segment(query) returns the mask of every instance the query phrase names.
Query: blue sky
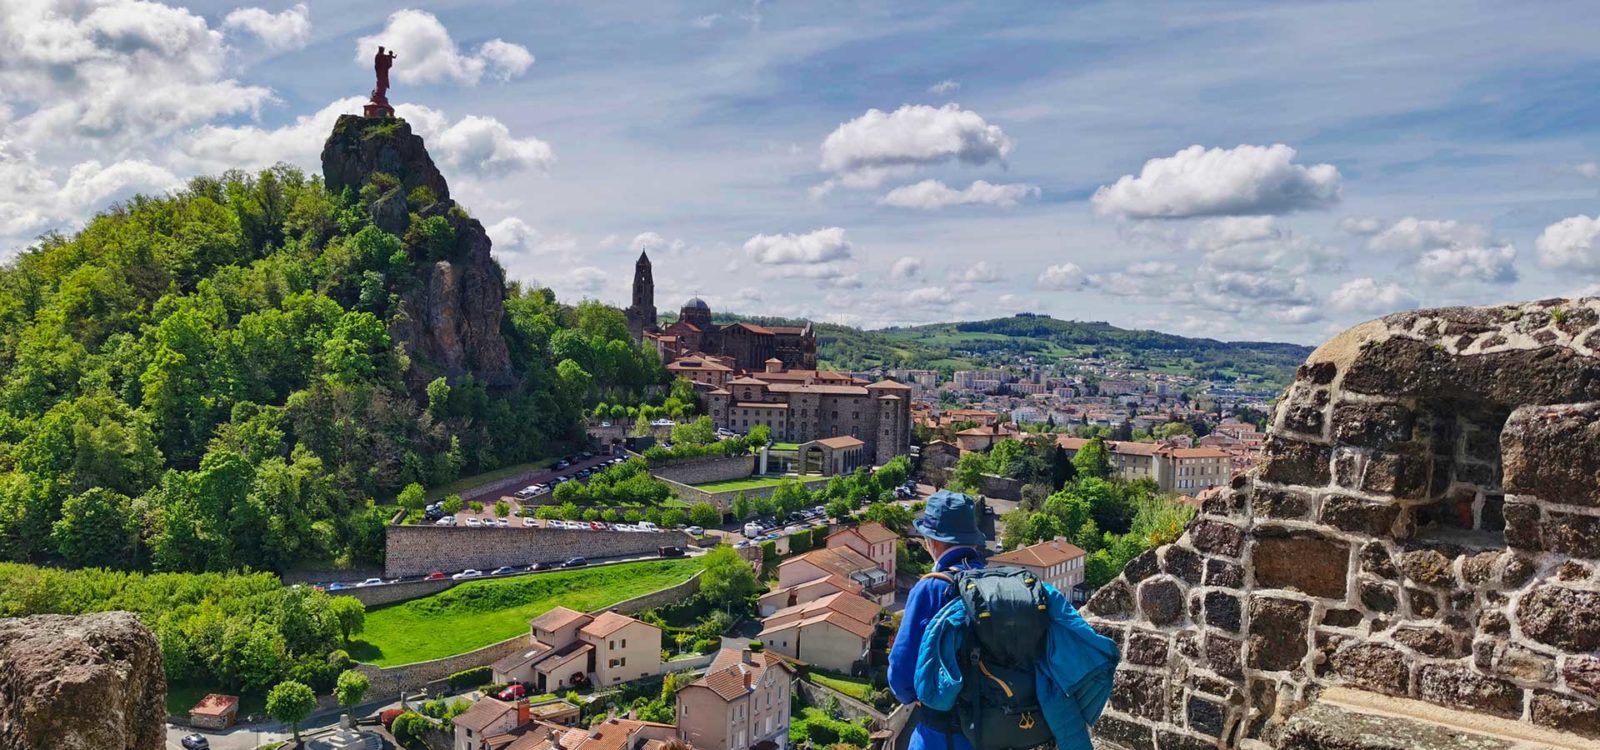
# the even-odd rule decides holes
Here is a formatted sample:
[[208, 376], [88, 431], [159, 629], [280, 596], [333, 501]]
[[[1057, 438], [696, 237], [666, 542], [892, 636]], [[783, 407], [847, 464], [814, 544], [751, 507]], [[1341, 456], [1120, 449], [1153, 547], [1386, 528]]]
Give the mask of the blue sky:
[[562, 297], [625, 302], [632, 261], [642, 247], [653, 255], [663, 310], [697, 294], [719, 309], [879, 326], [1035, 312], [1221, 338], [1316, 342], [1355, 322], [1405, 307], [1484, 303], [1600, 291], [1600, 140], [1597, 136], [1600, 8], [1593, 3], [1335, 2], [1303, 3], [941, 3], [715, 2], [184, 3], [0, 0], [0, 97], [0, 255], [11, 255], [44, 230], [77, 226], [94, 211], [133, 192], [166, 190], [195, 174], [288, 161], [314, 170], [321, 141], [339, 111], [355, 111], [371, 84], [371, 43], [399, 48], [391, 99], [428, 140], [458, 199], [488, 226], [510, 276], [551, 286]]

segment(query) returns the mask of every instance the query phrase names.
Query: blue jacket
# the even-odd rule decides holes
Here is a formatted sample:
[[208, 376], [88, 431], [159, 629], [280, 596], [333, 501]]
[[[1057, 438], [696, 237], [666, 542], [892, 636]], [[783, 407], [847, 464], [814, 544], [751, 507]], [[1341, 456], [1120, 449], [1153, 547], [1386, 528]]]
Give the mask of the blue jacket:
[[[901, 625], [890, 652], [888, 676], [890, 687], [899, 702], [910, 705], [918, 700], [915, 678], [919, 650], [927, 625], [951, 598], [949, 583], [935, 578], [925, 578], [917, 583], [909, 593], [902, 617]], [[955, 750], [974, 750], [966, 738], [958, 733], [951, 737], [919, 722], [911, 739], [909, 750], [947, 750], [947, 741], [953, 744]], [[981, 552], [973, 547], [956, 547], [942, 555], [933, 568], [939, 571], [979, 568], [984, 566]]]
[[[1044, 585], [1051, 622], [1047, 636], [1045, 653], [1035, 669], [1037, 694], [1048, 725], [1061, 750], [1092, 750], [1088, 729], [1099, 717], [1108, 700], [1119, 655], [1114, 642], [1091, 629], [1060, 592], [1048, 584]], [[955, 706], [962, 684], [957, 658], [967, 627], [967, 610], [958, 598], [943, 606], [926, 628], [919, 652], [914, 682], [916, 694], [925, 706], [946, 712]]]

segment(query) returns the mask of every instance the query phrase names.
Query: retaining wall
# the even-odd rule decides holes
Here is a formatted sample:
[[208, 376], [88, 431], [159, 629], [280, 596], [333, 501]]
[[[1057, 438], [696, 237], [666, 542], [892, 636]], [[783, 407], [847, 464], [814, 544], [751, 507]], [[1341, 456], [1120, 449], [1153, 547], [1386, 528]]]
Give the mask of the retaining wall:
[[349, 596], [360, 601], [368, 608], [391, 604], [438, 593], [453, 587], [458, 582], [447, 579], [439, 581], [414, 581], [339, 590], [328, 593], [338, 596]]
[[663, 546], [687, 544], [691, 539], [682, 532], [668, 531], [647, 533], [530, 528], [488, 528], [391, 525], [386, 528], [385, 577], [424, 575], [435, 570], [449, 572], [472, 568], [488, 571], [503, 565], [514, 566], [559, 561], [578, 556], [596, 558], [651, 553]]
[[675, 461], [650, 467], [650, 473], [658, 478], [689, 485], [738, 479], [750, 476], [755, 470], [756, 457], [752, 454], [742, 456], [709, 456]]

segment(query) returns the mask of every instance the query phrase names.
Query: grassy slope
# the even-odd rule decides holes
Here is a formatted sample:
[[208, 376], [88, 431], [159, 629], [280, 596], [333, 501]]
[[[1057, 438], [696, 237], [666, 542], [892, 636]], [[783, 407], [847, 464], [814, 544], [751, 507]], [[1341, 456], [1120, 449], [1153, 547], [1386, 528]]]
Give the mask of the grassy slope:
[[[697, 489], [712, 493], [737, 490], [746, 490], [774, 486], [792, 477], [770, 476], [748, 478], [722, 481], [691, 485]], [[802, 479], [802, 484], [814, 484], [826, 481], [826, 478], [811, 477]]]
[[582, 611], [598, 609], [684, 581], [700, 568], [699, 559], [677, 559], [624, 564], [471, 582], [431, 596], [373, 610], [367, 613], [364, 633], [348, 649], [353, 658], [382, 667], [429, 660], [469, 651], [527, 632], [529, 620], [559, 605]]

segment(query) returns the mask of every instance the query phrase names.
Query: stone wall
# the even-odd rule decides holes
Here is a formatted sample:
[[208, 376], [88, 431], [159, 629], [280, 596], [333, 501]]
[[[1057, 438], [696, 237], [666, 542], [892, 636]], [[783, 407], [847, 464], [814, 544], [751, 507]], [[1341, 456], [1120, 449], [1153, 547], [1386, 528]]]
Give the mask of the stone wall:
[[564, 560], [576, 556], [595, 558], [652, 553], [662, 546], [687, 544], [690, 540], [685, 533], [669, 531], [650, 533], [510, 527], [489, 529], [485, 528], [391, 525], [386, 528], [385, 577], [424, 575], [435, 570], [450, 572], [471, 568], [490, 570], [503, 565], [513, 566]]
[[650, 470], [652, 475], [658, 478], [689, 485], [732, 480], [745, 478], [754, 473], [756, 458], [753, 454], [742, 456], [709, 456], [680, 460], [653, 466]]
[[166, 685], [158, 638], [132, 613], [118, 611], [73, 616], [49, 615], [0, 619], [0, 744], [0, 748], [50, 748], [62, 750], [99, 750], [105, 748], [149, 749], [163, 746]]
[[[357, 665], [356, 669], [367, 675], [371, 684], [368, 696], [378, 696], [415, 690], [446, 678], [453, 673], [476, 667], [486, 666], [527, 646], [530, 635], [524, 632], [505, 640], [468, 652], [434, 660], [384, 668], [366, 664]], [[700, 574], [697, 573], [686, 581], [597, 610], [592, 613], [610, 610], [631, 615], [649, 609], [680, 601], [694, 595], [699, 590]]]
[[1402, 313], [1353, 328], [1312, 353], [1276, 410], [1263, 464], [1209, 501], [1178, 541], [1136, 558], [1085, 606], [1094, 626], [1119, 642], [1125, 657], [1096, 737], [1116, 748], [1238, 747], [1246, 738], [1272, 739], [1285, 721], [1331, 686], [1345, 686], [1600, 737], [1600, 445], [1600, 299]]
[[409, 600], [442, 592], [456, 585], [457, 581], [447, 579], [435, 581], [410, 581], [374, 586], [344, 589], [332, 593], [336, 595], [349, 596], [361, 601], [368, 609], [380, 606]]

